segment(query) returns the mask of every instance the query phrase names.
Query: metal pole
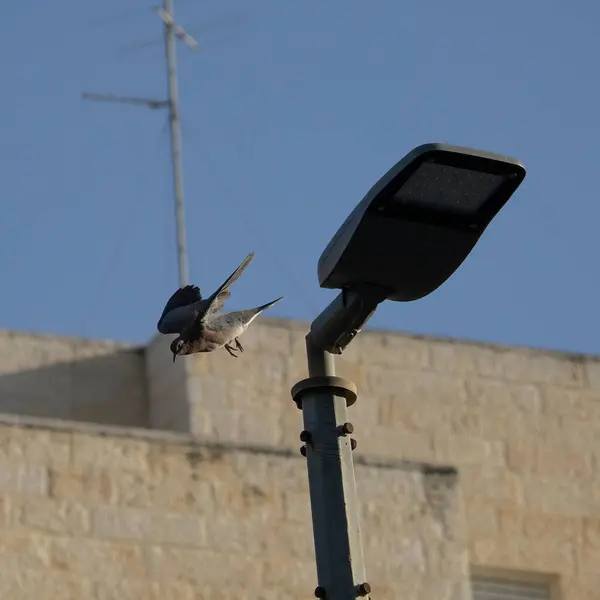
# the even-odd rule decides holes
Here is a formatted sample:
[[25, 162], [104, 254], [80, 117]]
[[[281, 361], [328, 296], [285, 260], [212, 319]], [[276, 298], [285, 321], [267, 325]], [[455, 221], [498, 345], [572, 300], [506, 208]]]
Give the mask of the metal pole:
[[177, 245], [179, 277], [180, 287], [187, 285], [189, 281], [187, 257], [184, 205], [181, 140], [181, 136], [178, 112], [179, 108], [176, 69], [176, 41], [174, 31], [174, 11], [173, 0], [164, 0], [164, 11], [172, 18], [165, 22], [165, 45], [168, 76], [168, 100], [174, 191], [175, 199]]
[[347, 406], [357, 401], [356, 389], [353, 383], [335, 376], [334, 356], [318, 347], [309, 332], [306, 338], [309, 378], [297, 383], [291, 391], [297, 406], [303, 410], [304, 430], [300, 437], [306, 444], [302, 451], [307, 461], [318, 584], [314, 595], [329, 600], [352, 600], [369, 595], [370, 587], [366, 580], [364, 560], [359, 523], [358, 505], [352, 453], [356, 442], [349, 437], [354, 428], [347, 420]]

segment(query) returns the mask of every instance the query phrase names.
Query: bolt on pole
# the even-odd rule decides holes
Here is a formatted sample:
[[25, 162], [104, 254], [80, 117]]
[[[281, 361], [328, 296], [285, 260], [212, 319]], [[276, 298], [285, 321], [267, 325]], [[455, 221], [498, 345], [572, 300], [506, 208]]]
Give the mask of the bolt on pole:
[[371, 589], [367, 581], [360, 530], [358, 504], [352, 452], [357, 443], [348, 436], [355, 430], [347, 417], [347, 408], [357, 400], [356, 387], [352, 382], [335, 376], [334, 356], [316, 346], [310, 333], [306, 337], [309, 378], [299, 382], [292, 388], [292, 397], [303, 414], [304, 429], [300, 437], [305, 444], [301, 451], [307, 460], [309, 486], [318, 581], [314, 596], [331, 600], [351, 600], [369, 595]]

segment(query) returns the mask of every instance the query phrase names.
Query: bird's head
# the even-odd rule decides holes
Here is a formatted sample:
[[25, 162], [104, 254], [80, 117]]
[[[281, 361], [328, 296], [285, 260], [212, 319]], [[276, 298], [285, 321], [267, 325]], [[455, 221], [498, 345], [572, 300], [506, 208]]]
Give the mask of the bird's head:
[[185, 354], [185, 343], [180, 337], [175, 338], [170, 345], [170, 349], [173, 354], [173, 363], [178, 355]]

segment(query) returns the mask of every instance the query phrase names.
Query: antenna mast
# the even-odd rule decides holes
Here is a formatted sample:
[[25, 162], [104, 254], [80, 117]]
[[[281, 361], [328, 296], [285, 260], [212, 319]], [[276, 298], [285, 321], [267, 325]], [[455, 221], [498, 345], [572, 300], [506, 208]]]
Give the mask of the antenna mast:
[[185, 222], [181, 136], [179, 117], [179, 107], [176, 58], [176, 36], [193, 49], [198, 46], [197, 42], [178, 25], [174, 22], [174, 5], [173, 0], [163, 0], [163, 7], [154, 7], [155, 11], [164, 23], [165, 29], [165, 49], [168, 83], [168, 100], [163, 100], [117, 96], [108, 94], [86, 93], [82, 94], [84, 99], [113, 102], [137, 105], [144, 105], [151, 109], [168, 108], [171, 150], [173, 184], [175, 205], [177, 248], [179, 279], [179, 284], [181, 288], [189, 283]]
[[[157, 9], [157, 12], [165, 24], [165, 44], [168, 79], [168, 102], [173, 178], [176, 219], [178, 265], [180, 287], [187, 285], [189, 280], [185, 223], [181, 139], [181, 133], [179, 119], [179, 111], [175, 33], [174, 12], [173, 0], [164, 0], [164, 10]], [[188, 35], [181, 29], [182, 35]]]

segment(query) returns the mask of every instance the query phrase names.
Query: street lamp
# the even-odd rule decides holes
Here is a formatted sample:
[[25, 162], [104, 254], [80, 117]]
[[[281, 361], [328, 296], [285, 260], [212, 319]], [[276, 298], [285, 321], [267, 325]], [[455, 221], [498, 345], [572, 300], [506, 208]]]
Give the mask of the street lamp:
[[305, 444], [301, 449], [307, 460], [318, 581], [315, 596], [329, 600], [348, 600], [369, 595], [359, 526], [352, 451], [357, 443], [349, 437], [355, 428], [347, 419], [347, 408], [357, 401], [357, 388], [351, 381], [335, 376], [334, 354], [341, 354], [384, 300], [413, 301], [428, 295], [445, 282], [465, 260], [490, 222], [514, 193], [525, 177], [526, 170], [517, 160], [496, 154], [443, 144], [425, 144], [414, 149], [394, 166], [376, 183], [348, 217], [325, 249], [318, 263], [319, 286], [342, 291], [312, 323], [306, 341], [309, 377], [295, 384], [291, 392], [296, 405], [303, 411], [304, 428], [300, 437]]

